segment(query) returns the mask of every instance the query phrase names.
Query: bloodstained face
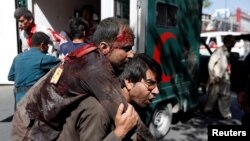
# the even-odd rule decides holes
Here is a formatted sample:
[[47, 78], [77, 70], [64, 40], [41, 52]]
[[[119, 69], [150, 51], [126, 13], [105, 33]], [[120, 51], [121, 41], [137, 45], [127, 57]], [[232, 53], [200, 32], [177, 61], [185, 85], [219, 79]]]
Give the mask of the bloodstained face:
[[129, 59], [129, 58], [133, 57], [134, 53], [133, 54], [132, 48], [134, 44], [134, 37], [133, 33], [128, 27], [122, 26], [121, 27], [119, 33], [116, 39], [111, 45], [111, 51], [109, 55], [107, 56], [109, 59], [111, 63], [116, 71], [120, 71], [123, 70], [125, 64]]
[[22, 30], [26, 30], [31, 28], [33, 23], [33, 20], [31, 19], [24, 18], [24, 16], [22, 16], [18, 19], [19, 29]]

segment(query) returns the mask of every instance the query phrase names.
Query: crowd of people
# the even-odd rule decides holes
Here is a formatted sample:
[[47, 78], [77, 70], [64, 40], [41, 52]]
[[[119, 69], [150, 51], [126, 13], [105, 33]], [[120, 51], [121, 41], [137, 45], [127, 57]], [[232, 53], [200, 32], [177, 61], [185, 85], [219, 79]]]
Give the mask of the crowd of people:
[[[12, 123], [11, 139], [14, 141], [29, 140], [50, 141], [54, 140], [61, 141], [65, 140], [84, 141], [91, 140], [96, 141], [103, 140], [107, 141], [126, 140], [141, 140], [152, 141], [156, 140], [142, 121], [138, 112], [142, 108], [147, 107], [159, 93], [158, 84], [161, 80], [162, 73], [160, 65], [156, 61], [145, 54], [134, 54], [132, 48], [134, 45], [134, 35], [126, 20], [113, 17], [104, 19], [97, 24], [93, 20], [93, 8], [84, 5], [81, 16], [72, 18], [69, 22], [69, 30], [67, 39], [51, 29], [35, 23], [33, 15], [27, 8], [21, 7], [17, 8], [14, 15], [19, 24], [22, 52], [13, 59], [13, 63], [9, 71], [8, 80], [14, 81], [15, 111]], [[206, 114], [210, 114], [213, 109], [216, 102], [218, 102], [219, 111], [224, 119], [228, 119], [233, 118], [230, 109], [230, 77], [231, 73], [230, 52], [236, 41], [234, 37], [229, 35], [223, 38], [224, 45], [216, 49], [210, 58], [208, 66], [209, 75], [208, 90], [208, 99], [204, 111]], [[249, 91], [250, 78], [245, 91], [240, 93], [238, 98], [239, 104], [243, 107], [246, 112], [244, 123], [249, 125]]]
[[[51, 29], [45, 28], [47, 32], [38, 30], [38, 25], [34, 23], [33, 14], [27, 9], [22, 7], [15, 10], [15, 17], [19, 23], [22, 38], [20, 37], [22, 45], [23, 51], [14, 58], [13, 63], [8, 76], [9, 80], [14, 81], [15, 85], [16, 109], [13, 117], [11, 137], [12, 141], [29, 140], [38, 140], [42, 141], [57, 140], [77, 140], [82, 141], [93, 140], [142, 140], [153, 141], [155, 139], [141, 120], [136, 110], [143, 108], [149, 105], [159, 92], [158, 85], [160, 81], [162, 72], [160, 66], [156, 61], [145, 54], [134, 54], [132, 50], [134, 43], [134, 35], [126, 20], [113, 17], [107, 18], [101, 21], [96, 28], [91, 38], [88, 38], [90, 24], [81, 17], [71, 19], [69, 25], [70, 29], [69, 36], [71, 40], [59, 43], [59, 48], [52, 43], [60, 40], [54, 40], [53, 36], [65, 39]], [[48, 53], [49, 45], [52, 45], [57, 52], [56, 56]]]

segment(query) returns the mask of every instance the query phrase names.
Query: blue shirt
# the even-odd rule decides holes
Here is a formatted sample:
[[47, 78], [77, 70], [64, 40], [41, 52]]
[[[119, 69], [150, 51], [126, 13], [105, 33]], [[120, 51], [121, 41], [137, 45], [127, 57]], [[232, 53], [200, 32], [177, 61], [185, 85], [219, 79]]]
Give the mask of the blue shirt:
[[49, 55], [47, 55], [39, 50], [39, 49], [35, 47], [31, 47], [30, 50], [19, 54], [15, 57], [11, 66], [8, 76], [8, 80], [10, 81], [14, 81], [16, 83], [14, 84], [16, 88], [21, 87], [28, 87], [33, 85], [53, 67], [59, 63], [60, 61], [59, 59], [53, 56]]
[[87, 44], [85, 43], [73, 43], [72, 41], [68, 41], [68, 42], [62, 44], [59, 49], [58, 53], [59, 55], [63, 54], [64, 56], [68, 54], [69, 53], [70, 53], [75, 50]]

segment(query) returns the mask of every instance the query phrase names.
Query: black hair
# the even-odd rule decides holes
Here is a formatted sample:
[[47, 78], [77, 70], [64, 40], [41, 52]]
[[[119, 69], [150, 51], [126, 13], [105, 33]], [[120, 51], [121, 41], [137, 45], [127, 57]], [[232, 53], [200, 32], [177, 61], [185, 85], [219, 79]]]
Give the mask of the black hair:
[[32, 41], [32, 47], [37, 47], [41, 45], [43, 42], [43, 44], [47, 44], [51, 43], [51, 41], [48, 35], [42, 32], [38, 32], [34, 33], [31, 39]]
[[229, 50], [230, 51], [233, 46], [234, 46], [236, 42], [236, 38], [232, 35], [227, 35], [223, 38], [223, 42], [224, 44]]
[[79, 17], [76, 17], [78, 18], [72, 18], [69, 23], [69, 30], [70, 36], [73, 40], [75, 38], [79, 39], [84, 37], [84, 30], [87, 34], [88, 30], [88, 25], [87, 20], [86, 22], [83, 18]]
[[141, 79], [146, 79], [146, 73], [149, 69], [153, 72], [156, 77], [156, 81], [159, 82], [161, 81], [162, 72], [161, 67], [154, 59], [143, 53], [139, 53], [141, 54], [135, 54], [135, 56], [127, 62], [124, 69], [121, 73], [118, 78], [121, 83], [122, 87], [126, 86], [125, 85], [124, 80], [129, 80], [134, 83], [141, 81]]
[[222, 39], [224, 44], [228, 41], [232, 39], [233, 38], [235, 37], [232, 35], [227, 35]]
[[34, 21], [34, 19], [33, 15], [31, 11], [24, 7], [19, 7], [15, 10], [14, 15], [15, 19], [17, 19], [17, 20], [21, 17], [23, 16], [25, 19], [32, 20]]
[[98, 25], [94, 33], [93, 38], [93, 43], [97, 46], [102, 42], [104, 41], [108, 43], [111, 43], [115, 41], [118, 34], [121, 26], [124, 26], [131, 36], [134, 37], [134, 35], [131, 29], [128, 24], [127, 20], [114, 17], [110, 17], [101, 21]]

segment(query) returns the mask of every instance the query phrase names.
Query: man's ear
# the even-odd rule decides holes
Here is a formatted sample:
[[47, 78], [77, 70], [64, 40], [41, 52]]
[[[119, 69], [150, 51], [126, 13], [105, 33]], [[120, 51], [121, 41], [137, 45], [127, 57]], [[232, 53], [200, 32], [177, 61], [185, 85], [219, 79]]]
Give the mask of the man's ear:
[[129, 90], [127, 91], [131, 90], [134, 84], [129, 80], [125, 79], [124, 81], [125, 83], [125, 87]]
[[33, 23], [33, 19], [29, 19], [29, 23]]
[[46, 52], [47, 50], [47, 46], [43, 43], [41, 43], [39, 47], [39, 48], [42, 52]]
[[99, 46], [99, 47], [101, 51], [104, 55], [107, 55], [110, 51], [111, 50], [109, 45], [107, 45], [109, 44], [105, 42], [101, 42]]

